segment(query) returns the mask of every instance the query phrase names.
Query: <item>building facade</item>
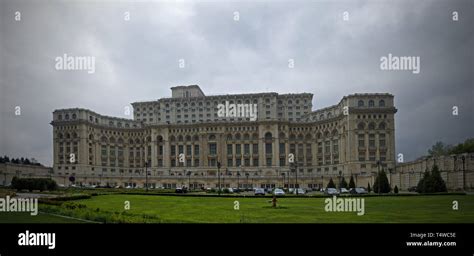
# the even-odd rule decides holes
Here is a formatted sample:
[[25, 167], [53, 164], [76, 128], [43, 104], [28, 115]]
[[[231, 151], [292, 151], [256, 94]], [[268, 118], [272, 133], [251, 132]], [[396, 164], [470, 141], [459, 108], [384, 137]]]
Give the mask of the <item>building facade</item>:
[[13, 177], [26, 178], [53, 178], [53, 168], [40, 165], [28, 165], [24, 164], [4, 163], [0, 163], [0, 186], [10, 186], [12, 181]]
[[459, 154], [435, 157], [423, 157], [411, 162], [397, 164], [396, 171], [390, 174], [389, 179], [393, 187], [396, 185], [403, 190], [407, 190], [408, 188], [416, 186], [426, 170], [431, 171], [434, 165], [437, 165], [443, 179], [446, 183], [448, 190], [455, 191], [459, 191], [474, 190], [474, 153], [466, 153], [464, 154]]
[[[354, 94], [343, 97], [338, 104], [312, 111], [313, 94], [307, 93], [291, 94], [265, 93], [206, 96], [197, 85], [172, 87], [172, 97], [150, 101], [133, 103], [133, 119], [104, 116], [90, 110], [77, 108], [54, 110], [52, 120], [54, 153], [53, 173], [61, 184], [62, 177], [74, 176], [77, 183], [85, 184], [119, 186], [143, 186], [146, 182], [149, 186], [172, 188], [185, 185], [194, 188], [216, 187], [219, 182], [222, 187], [297, 187], [311, 188], [325, 186], [331, 177], [336, 182], [342, 177], [348, 178], [354, 174], [358, 185], [363, 186], [372, 181], [372, 174], [381, 168], [393, 172], [395, 165], [394, 117], [397, 110], [394, 106], [394, 96], [386, 93]], [[253, 108], [256, 119], [249, 114]], [[294, 156], [294, 164], [290, 163]]]

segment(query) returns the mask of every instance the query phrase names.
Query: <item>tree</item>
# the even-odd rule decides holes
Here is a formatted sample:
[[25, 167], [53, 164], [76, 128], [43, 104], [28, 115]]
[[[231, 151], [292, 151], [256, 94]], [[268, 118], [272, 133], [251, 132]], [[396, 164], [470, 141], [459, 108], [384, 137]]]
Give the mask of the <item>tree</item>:
[[447, 189], [446, 184], [441, 175], [437, 165], [432, 166], [431, 174], [427, 169], [425, 172], [422, 179], [421, 178], [417, 186], [417, 191], [420, 193], [430, 193], [443, 192], [447, 192]]
[[347, 188], [348, 185], [347, 182], [346, 182], [344, 177], [342, 177], [340, 185], [340, 188]]
[[327, 183], [327, 188], [336, 188], [336, 187], [331, 177], [330, 180], [328, 184]]
[[368, 185], [367, 189], [370, 194], [371, 191], [371, 187], [369, 182]]
[[353, 176], [351, 176], [349, 184], [349, 188], [355, 188], [356, 187]]
[[391, 189], [389, 184], [388, 179], [384, 170], [382, 168], [382, 171], [378, 172], [376, 179], [373, 186], [374, 193], [389, 193]]
[[433, 157], [437, 157], [448, 154], [452, 147], [449, 145], [445, 145], [443, 142], [439, 141], [435, 143], [428, 151], [429, 156]]
[[434, 192], [447, 192], [447, 189], [446, 184], [442, 177], [437, 165], [434, 165], [432, 169], [431, 176], [432, 181], [434, 190]]
[[399, 190], [396, 184], [394, 188], [394, 193], [397, 194], [398, 194]]

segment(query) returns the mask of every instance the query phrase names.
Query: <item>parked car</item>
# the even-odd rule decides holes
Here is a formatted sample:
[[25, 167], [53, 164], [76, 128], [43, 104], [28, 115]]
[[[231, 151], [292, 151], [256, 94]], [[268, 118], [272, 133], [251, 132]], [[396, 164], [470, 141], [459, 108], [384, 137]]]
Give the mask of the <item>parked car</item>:
[[413, 187], [409, 187], [408, 190], [410, 192], [417, 192], [417, 187], [415, 186], [411, 186]]
[[278, 188], [274, 190], [273, 193], [275, 196], [284, 196], [285, 194], [285, 192], [281, 189]]
[[366, 189], [362, 187], [357, 187], [359, 188], [351, 188], [350, 191], [351, 194], [366, 194], [368, 193]]
[[341, 188], [340, 191], [341, 194], [345, 194], [350, 193], [348, 192], [350, 191], [345, 188]]
[[187, 188], [185, 187], [180, 187], [182, 188], [178, 187], [175, 189], [175, 193], [187, 193]]
[[306, 192], [304, 189], [300, 188], [296, 189], [293, 191], [293, 194], [304, 195]]
[[339, 191], [337, 189], [333, 188], [326, 188], [324, 192], [325, 195], [339, 195]]
[[265, 195], [265, 192], [263, 188], [257, 188], [254, 190], [254, 194], [255, 196], [260, 195]]

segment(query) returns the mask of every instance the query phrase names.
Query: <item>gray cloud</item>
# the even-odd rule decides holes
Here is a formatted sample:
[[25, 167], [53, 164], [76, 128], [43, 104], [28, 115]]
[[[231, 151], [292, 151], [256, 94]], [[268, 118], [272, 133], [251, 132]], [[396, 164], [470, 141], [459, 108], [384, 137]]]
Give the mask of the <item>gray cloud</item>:
[[[45, 164], [52, 163], [52, 128], [49, 124], [54, 109], [72, 107], [84, 107], [106, 115], [123, 116], [123, 108], [136, 101], [157, 99], [170, 96], [170, 86], [186, 84], [199, 84], [207, 94], [243, 93], [273, 91], [281, 93], [298, 92], [314, 93], [314, 109], [336, 104], [344, 95], [360, 92], [388, 92], [394, 94], [398, 111], [396, 118], [396, 151], [404, 153], [405, 159], [412, 160], [423, 154], [436, 140], [457, 143], [474, 134], [473, 47], [474, 43], [473, 22], [474, 7], [470, 1], [362, 1], [316, 2], [309, 1], [245, 2], [137, 2], [74, 2], [54, 1], [44, 5], [33, 1], [0, 1], [0, 8], [0, 91], [0, 154], [35, 157]], [[84, 72], [55, 71], [54, 58], [65, 53], [72, 55], [91, 55], [96, 57], [96, 73], [90, 76]], [[380, 57], [390, 53], [401, 56], [421, 56], [421, 73], [415, 76], [409, 72], [389, 72], [379, 70]], [[451, 21], [451, 11], [459, 11], [460, 21]], [[14, 21], [14, 11], [21, 11], [23, 19], [19, 22]], [[451, 116], [451, 108], [455, 105], [459, 107], [460, 116]], [[14, 116], [14, 106], [22, 106], [22, 116]], [[187, 65], [185, 69], [178, 69], [178, 61], [183, 57]], [[349, 11], [350, 21], [344, 22], [341, 16], [344, 11]], [[127, 22], [122, 19], [125, 11], [130, 11], [131, 20]], [[288, 69], [288, 59], [295, 59], [295, 69]], [[235, 10], [241, 15], [239, 23], [232, 20]]]

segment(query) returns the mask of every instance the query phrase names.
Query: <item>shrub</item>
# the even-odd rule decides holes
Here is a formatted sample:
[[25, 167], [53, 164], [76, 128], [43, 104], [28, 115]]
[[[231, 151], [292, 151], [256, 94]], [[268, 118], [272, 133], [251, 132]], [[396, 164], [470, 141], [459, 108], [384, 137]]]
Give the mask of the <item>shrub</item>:
[[57, 189], [57, 185], [55, 181], [51, 179], [45, 178], [21, 178], [13, 177], [11, 184], [11, 187], [19, 191], [23, 190], [27, 190], [31, 191], [36, 190], [43, 191], [45, 190], [52, 191]]
[[327, 188], [336, 188], [336, 187], [331, 177], [330, 180], [328, 184], [327, 183]]
[[384, 170], [382, 168], [382, 171], [378, 172], [376, 179], [373, 186], [374, 193], [389, 193], [391, 189], [389, 184], [388, 179]]
[[396, 184], [394, 188], [394, 193], [397, 194], [398, 194], [399, 190]]

